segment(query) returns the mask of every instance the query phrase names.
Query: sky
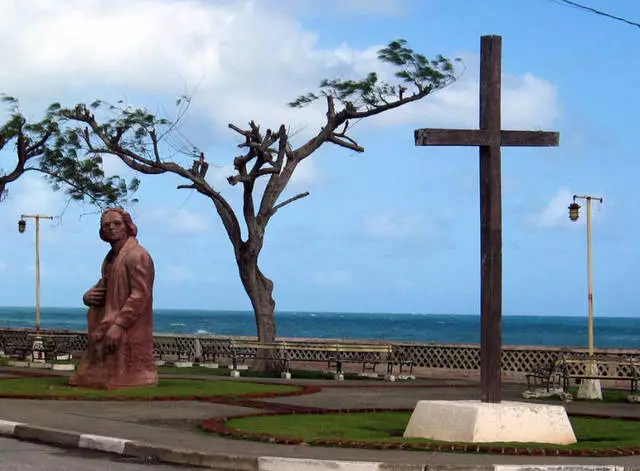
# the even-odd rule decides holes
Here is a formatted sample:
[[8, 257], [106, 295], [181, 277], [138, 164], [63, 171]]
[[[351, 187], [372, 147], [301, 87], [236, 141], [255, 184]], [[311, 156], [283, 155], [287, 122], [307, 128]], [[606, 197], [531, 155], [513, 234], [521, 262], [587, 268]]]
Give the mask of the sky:
[[[376, 51], [392, 40], [403, 37], [413, 49], [430, 57], [440, 54], [464, 60], [457, 82], [421, 101], [358, 123], [351, 134], [367, 151], [359, 153], [326, 144], [299, 167], [283, 199], [307, 190], [311, 195], [281, 209], [268, 226], [260, 262], [263, 273], [275, 282], [276, 310], [477, 314], [480, 309], [480, 226], [477, 148], [414, 146], [413, 132], [418, 128], [477, 128], [480, 36], [493, 33], [503, 37], [502, 129], [559, 131], [561, 144], [556, 148], [504, 148], [502, 152], [503, 228], [503, 311], [505, 315], [587, 315], [587, 260], [585, 212], [577, 223], [569, 221], [567, 208], [576, 192], [605, 198], [593, 206], [594, 303], [596, 316], [640, 316], [636, 282], [640, 276], [639, 212], [634, 187], [640, 166], [634, 141], [640, 107], [637, 80], [640, 69], [638, 28], [583, 11], [554, 0], [51, 0], [3, 0], [0, 4], [0, 91], [19, 98], [24, 115], [37, 120], [50, 102], [89, 103], [97, 98], [143, 106], [172, 118], [175, 99], [184, 92], [193, 96], [180, 133], [205, 152], [211, 166], [207, 179], [238, 210], [240, 190], [227, 184], [240, 139], [227, 125], [245, 126], [251, 120], [273, 130], [284, 124], [295, 133], [294, 144], [300, 144], [322, 126], [323, 105], [295, 111], [286, 104], [304, 92], [315, 91], [323, 78], [358, 78], [372, 71], [389, 74], [376, 58]], [[143, 176], [137, 204], [129, 209], [139, 229], [139, 241], [151, 253], [156, 267], [155, 308], [223, 310], [248, 310], [251, 306], [240, 282], [231, 246], [211, 202], [190, 190], [176, 190], [181, 181], [176, 176]], [[94, 208], [67, 202], [63, 193], [53, 193], [38, 174], [28, 174], [9, 187], [9, 196], [0, 206], [0, 306], [31, 306], [35, 303], [34, 224], [30, 219], [25, 235], [16, 230], [21, 213], [54, 215], [55, 219], [40, 223], [42, 306], [81, 306], [82, 295], [96, 280], [108, 246], [98, 238], [99, 213]], [[583, 0], [587, 5], [640, 21], [638, 0]], [[104, 172], [130, 177], [133, 173], [116, 160], [105, 158]], [[16, 157], [6, 148], [0, 156], [0, 168], [11, 169]], [[164, 148], [166, 157], [188, 165], [187, 159]]]

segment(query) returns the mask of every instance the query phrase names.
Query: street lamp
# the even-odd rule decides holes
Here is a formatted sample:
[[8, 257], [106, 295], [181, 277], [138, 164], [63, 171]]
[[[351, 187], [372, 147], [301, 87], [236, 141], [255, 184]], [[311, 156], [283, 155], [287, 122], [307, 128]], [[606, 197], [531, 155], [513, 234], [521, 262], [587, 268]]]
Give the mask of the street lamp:
[[[573, 195], [573, 202], [569, 206], [569, 218], [574, 222], [579, 219], [580, 204], [576, 203], [576, 199], [582, 199], [586, 200], [587, 214], [587, 257], [588, 279], [588, 329], [589, 357], [593, 356], [594, 352], [594, 331], [593, 308], [593, 285], [592, 262], [591, 233], [591, 203], [593, 199], [602, 203], [604, 198], [587, 195]], [[602, 398], [600, 384], [599, 380], [584, 380], [581, 384], [578, 396], [589, 399]], [[594, 363], [588, 365], [590, 369], [587, 373], [595, 376], [597, 373], [597, 365]]]
[[[35, 219], [36, 224], [35, 241], [36, 277], [36, 338], [33, 349], [34, 353], [34, 360], [38, 359], [39, 361], [43, 361], [45, 359], [40, 357], [42, 344], [40, 336], [40, 268], [39, 245], [39, 237], [40, 219], [54, 219], [50, 216], [40, 215], [21, 215], [21, 218], [18, 223], [18, 229], [20, 233], [24, 233], [26, 229], [26, 218], [30, 218]], [[37, 351], [39, 355], [35, 355]]]

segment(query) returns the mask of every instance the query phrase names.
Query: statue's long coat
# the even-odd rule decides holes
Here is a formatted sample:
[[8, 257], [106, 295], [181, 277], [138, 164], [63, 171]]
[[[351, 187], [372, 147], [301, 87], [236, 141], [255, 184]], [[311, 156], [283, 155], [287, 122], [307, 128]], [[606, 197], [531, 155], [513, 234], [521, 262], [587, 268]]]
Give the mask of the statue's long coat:
[[[116, 255], [111, 250], [105, 258], [102, 267], [102, 277], [95, 286], [106, 287], [105, 303], [100, 306], [91, 306], [88, 311], [88, 347], [80, 363], [78, 370], [69, 381], [71, 385], [84, 387], [114, 389], [119, 387], [149, 385], [157, 384], [158, 378], [153, 352], [153, 285], [155, 272], [152, 258], [134, 237], [130, 237]], [[114, 351], [108, 351], [103, 335], [114, 322], [123, 327], [121, 342]]]

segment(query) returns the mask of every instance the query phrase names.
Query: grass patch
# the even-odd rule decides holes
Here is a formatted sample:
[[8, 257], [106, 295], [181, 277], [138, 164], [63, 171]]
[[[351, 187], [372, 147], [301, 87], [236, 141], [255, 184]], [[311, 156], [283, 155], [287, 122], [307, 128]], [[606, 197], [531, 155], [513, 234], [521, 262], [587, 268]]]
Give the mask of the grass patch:
[[184, 379], [161, 379], [156, 387], [137, 387], [114, 390], [98, 390], [79, 388], [68, 386], [68, 377], [52, 377], [50, 378], [32, 378], [6, 379], [0, 380], [0, 394], [24, 395], [61, 396], [74, 396], [85, 399], [116, 397], [142, 398], [147, 397], [179, 397], [233, 395], [277, 393], [287, 393], [301, 390], [298, 386], [260, 384], [230, 381], [199, 381]]
[[[245, 432], [260, 434], [273, 434], [276, 430], [278, 437], [295, 438], [310, 442], [317, 440], [334, 440], [372, 442], [440, 443], [436, 441], [416, 438], [404, 439], [402, 436], [410, 418], [411, 412], [374, 412], [368, 413], [326, 414], [320, 415], [306, 414], [261, 416], [233, 419], [227, 422], [228, 427]], [[578, 443], [564, 446], [537, 444], [509, 443], [510, 446], [532, 446], [573, 449], [607, 449], [621, 447], [640, 447], [640, 421], [570, 417]]]
[[[631, 394], [628, 390], [612, 389], [606, 389], [602, 388], [602, 402], [611, 403], [627, 403], [627, 397]], [[587, 399], [581, 399], [577, 397], [578, 392], [578, 388], [571, 388], [567, 391], [573, 395], [573, 401], [592, 401]]]
[[[185, 368], [181, 368], [170, 366], [158, 366], [158, 374], [181, 376], [229, 376], [231, 370], [227, 368], [208, 368], [196, 366]], [[334, 373], [327, 373], [315, 370], [291, 370], [292, 379], [308, 379], [319, 380], [334, 379]], [[261, 372], [250, 370], [241, 370], [240, 373], [242, 377], [267, 378], [280, 378], [280, 372]], [[343, 378], [351, 380], [375, 380], [375, 378], [362, 377], [352, 373], [345, 373]]]

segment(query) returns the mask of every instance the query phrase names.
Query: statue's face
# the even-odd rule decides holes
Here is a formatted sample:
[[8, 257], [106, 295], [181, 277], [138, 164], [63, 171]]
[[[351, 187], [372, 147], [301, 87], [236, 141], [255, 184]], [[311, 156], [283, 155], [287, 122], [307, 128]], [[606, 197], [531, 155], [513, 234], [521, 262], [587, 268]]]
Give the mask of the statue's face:
[[110, 211], [102, 218], [101, 227], [104, 237], [110, 243], [116, 242], [127, 238], [128, 237], [126, 225], [125, 224], [122, 215], [114, 211]]

